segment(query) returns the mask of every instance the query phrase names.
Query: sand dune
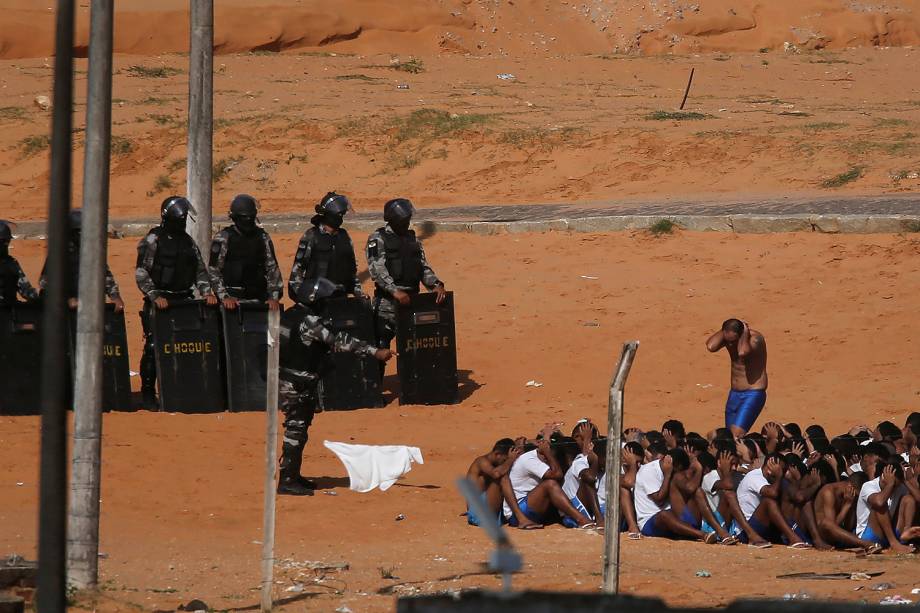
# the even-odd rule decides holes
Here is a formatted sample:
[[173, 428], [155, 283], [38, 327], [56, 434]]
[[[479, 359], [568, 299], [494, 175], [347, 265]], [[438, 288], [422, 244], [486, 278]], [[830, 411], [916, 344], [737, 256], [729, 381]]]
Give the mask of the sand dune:
[[[589, 3], [581, 1], [525, 0], [498, 3], [493, 0], [400, 0], [397, 11], [388, 0], [220, 0], [215, 15], [215, 46], [219, 54], [264, 50], [313, 49], [365, 53], [470, 53], [476, 55], [548, 55], [621, 52], [654, 54], [717, 51], [753, 51], [794, 46], [808, 49], [868, 46], [906, 46], [920, 43], [919, 0], [894, 0], [883, 5], [862, 4], [848, 0], [694, 0], [666, 4], [653, 1], [595, 0]], [[143, 55], [185, 52], [188, 45], [188, 3], [180, 0], [164, 0], [154, 4], [140, 0], [120, 0], [117, 5], [115, 47], [118, 53]], [[53, 53], [54, 14], [47, 4], [29, 0], [0, 0], [4, 16], [0, 26], [0, 58], [46, 57]], [[78, 8], [77, 50], [85, 55], [88, 38], [88, 4]]]

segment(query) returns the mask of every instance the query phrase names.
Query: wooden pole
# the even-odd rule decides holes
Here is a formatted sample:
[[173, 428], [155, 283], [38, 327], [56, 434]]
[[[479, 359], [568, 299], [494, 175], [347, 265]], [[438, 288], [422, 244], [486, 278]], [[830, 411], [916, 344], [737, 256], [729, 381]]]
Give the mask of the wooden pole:
[[212, 202], [213, 86], [213, 25], [214, 7], [213, 0], [190, 0], [190, 50], [187, 163], [187, 195], [195, 210], [189, 225], [189, 232], [203, 254], [207, 254], [211, 243]]
[[107, 254], [107, 235], [111, 122], [113, 0], [92, 0], [90, 36], [83, 202], [80, 254], [79, 301], [77, 318], [74, 423], [71, 496], [71, 502], [68, 526], [68, 559], [70, 583], [78, 588], [94, 587], [98, 581], [99, 513], [103, 378], [102, 372], [105, 301], [104, 284]]
[[688, 97], [692, 82], [694, 74], [695, 68], [691, 68], [691, 71], [682, 101], [679, 107], [679, 110], [683, 110]]
[[266, 389], [266, 455], [264, 491], [263, 540], [262, 556], [261, 611], [268, 612], [272, 610], [272, 597], [274, 554], [276, 486], [277, 466], [278, 398], [279, 385], [278, 373], [280, 350], [280, 311], [269, 311]]
[[69, 239], [69, 210], [71, 205], [73, 74], [73, 54], [75, 11], [74, 0], [57, 0], [51, 150], [46, 269], [48, 284], [43, 304], [41, 373], [35, 373], [36, 378], [41, 377], [41, 425], [38, 571], [37, 576], [37, 612], [42, 613], [57, 613], [66, 610], [67, 433], [67, 391], [69, 375], [61, 365], [62, 346], [66, 338], [66, 309], [64, 293], [67, 243]]
[[617, 594], [619, 589], [620, 545], [619, 535], [620, 515], [620, 495], [619, 478], [621, 470], [621, 460], [624, 387], [640, 341], [631, 341], [623, 344], [621, 354], [609, 391], [607, 448], [605, 468], [606, 503], [605, 514], [605, 547], [603, 581], [603, 592], [610, 594]]

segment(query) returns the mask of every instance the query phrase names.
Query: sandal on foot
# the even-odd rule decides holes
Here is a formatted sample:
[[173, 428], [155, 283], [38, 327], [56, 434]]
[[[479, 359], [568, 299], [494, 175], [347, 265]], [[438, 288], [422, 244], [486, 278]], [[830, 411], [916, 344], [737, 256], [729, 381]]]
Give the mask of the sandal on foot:
[[811, 549], [813, 546], [805, 542], [800, 541], [787, 546], [788, 549], [796, 549], [800, 550]]
[[704, 543], [708, 545], [717, 544], [719, 537], [715, 532], [711, 532], [706, 534], [703, 540]]
[[718, 541], [718, 544], [726, 546], [732, 546], [738, 544], [739, 540], [734, 536], [730, 535]]
[[631, 532], [629, 533], [628, 534], [628, 540], [641, 540], [642, 536], [641, 533], [637, 532]]
[[749, 543], [747, 547], [758, 549], [767, 549], [772, 548], [772, 544], [768, 542], [764, 542], [757, 544], [753, 543]]

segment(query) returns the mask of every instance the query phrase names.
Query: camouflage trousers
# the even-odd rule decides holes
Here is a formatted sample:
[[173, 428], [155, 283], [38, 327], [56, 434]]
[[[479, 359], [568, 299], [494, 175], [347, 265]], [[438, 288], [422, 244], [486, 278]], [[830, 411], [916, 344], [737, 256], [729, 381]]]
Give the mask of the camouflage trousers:
[[397, 303], [389, 297], [378, 294], [375, 297], [373, 303], [374, 307], [376, 340], [378, 348], [389, 348], [392, 340], [396, 336], [397, 318]]
[[279, 382], [279, 405], [285, 416], [283, 443], [283, 452], [290, 453], [295, 450], [301, 454], [308, 440], [308, 429], [312, 423], [316, 409], [317, 403], [316, 382], [304, 384], [296, 384], [281, 378]]

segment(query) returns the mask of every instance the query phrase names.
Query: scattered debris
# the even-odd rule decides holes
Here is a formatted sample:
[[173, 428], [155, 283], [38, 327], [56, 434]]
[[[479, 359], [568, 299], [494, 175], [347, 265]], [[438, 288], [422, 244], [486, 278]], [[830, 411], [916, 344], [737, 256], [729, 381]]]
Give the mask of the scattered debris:
[[888, 596], [882, 599], [879, 604], [882, 605], [907, 605], [912, 604], [912, 600], [904, 598], [898, 594], [893, 596]]
[[895, 588], [895, 585], [890, 583], [884, 582], [872, 585], [869, 589], [876, 591], [883, 591]]
[[337, 496], [337, 492], [329, 490], [324, 490], [323, 493], [325, 495], [333, 496]]
[[49, 97], [45, 95], [37, 95], [34, 99], [34, 104], [38, 107], [43, 111], [48, 111], [51, 107], [51, 101]]
[[283, 591], [293, 593], [301, 593], [305, 590], [305, 586], [301, 583], [295, 583]]
[[353, 613], [351, 609], [346, 605], [342, 605], [342, 606], [336, 609], [335, 608], [335, 613]]
[[543, 387], [544, 384], [538, 382], [534, 380], [529, 380], [525, 385], [525, 387], [534, 387], [536, 388]]
[[406, 519], [406, 517], [405, 515], [400, 513], [396, 516], [395, 521], [402, 521]]
[[510, 73], [499, 73], [497, 76], [498, 79], [503, 80], [509, 81], [517, 79], [515, 75]]
[[695, 574], [696, 577], [707, 578], [712, 577], [711, 573], [707, 570], [697, 570]]
[[787, 593], [783, 595], [783, 600], [806, 600], [811, 599], [811, 595], [803, 591], [793, 593]]
[[210, 607], [204, 602], [198, 599], [193, 599], [186, 604], [178, 606], [178, 610], [183, 611], [188, 611], [193, 612], [202, 611], [206, 612], [210, 610]]
[[583, 279], [592, 280], [597, 280], [600, 278], [596, 276], [582, 275], [581, 275], [579, 276]]
[[401, 90], [409, 90], [410, 88], [409, 84], [397, 84], [396, 89]]

